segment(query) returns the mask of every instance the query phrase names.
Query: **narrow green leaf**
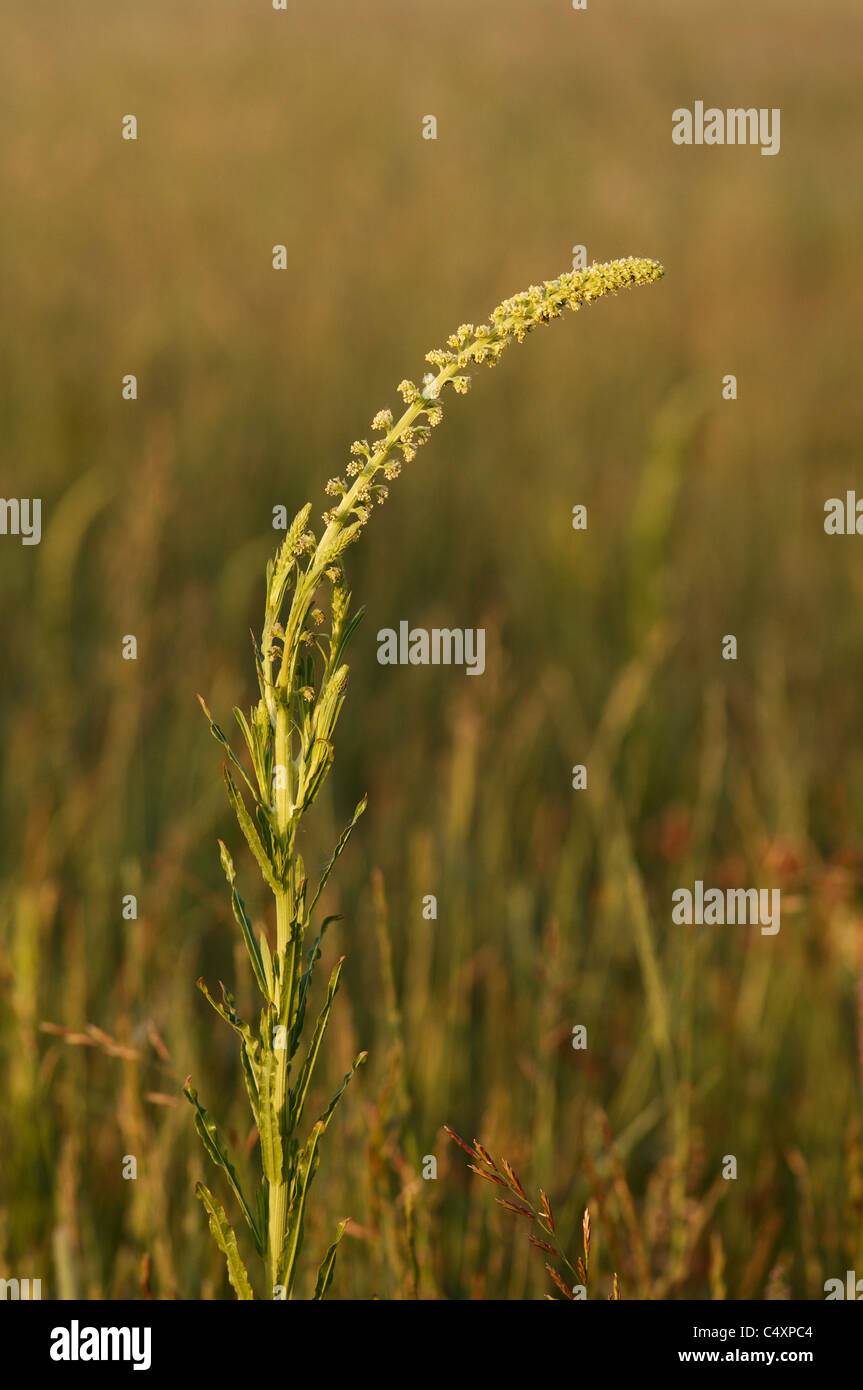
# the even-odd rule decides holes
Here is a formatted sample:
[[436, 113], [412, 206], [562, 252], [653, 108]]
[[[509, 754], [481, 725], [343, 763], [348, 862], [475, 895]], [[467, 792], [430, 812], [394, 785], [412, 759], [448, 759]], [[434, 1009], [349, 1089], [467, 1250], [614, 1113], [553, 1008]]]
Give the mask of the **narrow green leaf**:
[[366, 611], [365, 607], [361, 607], [346, 625], [343, 631], [339, 634], [336, 647], [331, 656], [330, 663], [331, 669], [337, 669], [342, 660], [343, 655], [352, 637], [354, 632], [364, 616]]
[[252, 818], [245, 805], [226, 764], [223, 769], [224, 778], [229, 799], [234, 810], [240, 827], [265, 880], [274, 892], [278, 892], [281, 886], [274, 868], [267, 855]]
[[334, 999], [339, 987], [340, 976], [344, 962], [343, 956], [333, 969], [329, 982], [327, 996], [317, 1020], [314, 1032], [310, 1042], [305, 1060], [301, 1069], [292, 1095], [291, 1118], [292, 1127], [296, 1128], [300, 1123], [310, 1083], [328, 1021]]
[[203, 1183], [198, 1182], [195, 1187], [196, 1194], [202, 1202], [208, 1214], [210, 1230], [225, 1258], [229, 1280], [236, 1293], [239, 1300], [245, 1301], [254, 1300], [254, 1296], [245, 1266], [239, 1253], [237, 1238], [222, 1206]]
[[224, 1005], [218, 1003], [209, 992], [202, 978], [197, 981], [197, 985], [214, 1010], [218, 1013], [241, 1038], [241, 1061], [246, 1088], [256, 1125], [259, 1124], [259, 1086], [260, 1080], [259, 1045], [249, 1026], [237, 1015], [233, 998], [220, 982], [224, 999]]
[[313, 741], [308, 763], [303, 766], [299, 780], [295, 810], [295, 815], [299, 816], [313, 804], [334, 762], [334, 749], [332, 743], [324, 737], [316, 737]]
[[231, 892], [232, 908], [235, 919], [241, 931], [257, 983], [265, 998], [272, 998], [272, 988], [268, 988], [268, 983], [263, 964], [261, 951], [255, 938], [251, 922], [243, 900], [236, 887], [236, 873], [231, 856], [223, 842], [219, 840], [221, 864]]
[[313, 712], [312, 724], [315, 735], [319, 739], [331, 741], [331, 736], [346, 694], [349, 671], [348, 666], [343, 664], [331, 674], [324, 677], [320, 693]]
[[341, 1241], [350, 1218], [348, 1218], [339, 1223], [335, 1239], [329, 1248], [319, 1268], [313, 1297], [313, 1301], [320, 1301], [325, 1297], [331, 1283], [336, 1260], [337, 1249]]
[[258, 799], [258, 792], [249, 778], [242, 764], [234, 753], [225, 734], [215, 722], [202, 696], [197, 697], [209, 723], [210, 729], [213, 736], [224, 748], [233, 764], [238, 769], [256, 800]]
[[268, 1184], [263, 1178], [256, 1188], [255, 1195], [255, 1206], [258, 1225], [262, 1238], [262, 1244], [266, 1247], [268, 1236]]
[[258, 800], [265, 801], [269, 800], [269, 784], [267, 775], [265, 751], [259, 740], [259, 727], [255, 723], [253, 710], [253, 726], [250, 726], [243, 713], [239, 708], [235, 707], [233, 712], [242, 732], [252, 760], [258, 785], [258, 790], [255, 794]]
[[318, 1145], [326, 1126], [320, 1119], [315, 1124], [303, 1149], [298, 1158], [295, 1177], [292, 1186], [285, 1237], [278, 1264], [279, 1282], [285, 1285], [288, 1293], [292, 1290], [295, 1264], [302, 1246], [304, 1220], [307, 1195], [319, 1162]]
[[306, 969], [302, 973], [299, 989], [299, 999], [296, 1019], [294, 1029], [295, 1036], [292, 1040], [292, 1052], [296, 1050], [296, 1045], [304, 1027], [306, 1008], [314, 968], [321, 955], [321, 945], [329, 925], [335, 921], [343, 920], [343, 914], [329, 915], [323, 922], [313, 945], [308, 952]]
[[249, 1050], [250, 1056], [256, 1072], [258, 1067], [258, 1058], [259, 1046], [248, 1024], [243, 1021], [236, 1012], [233, 996], [226, 991], [224, 985], [220, 982], [224, 1002], [220, 1004], [210, 993], [203, 979], [199, 978], [196, 984], [211, 1006], [229, 1025], [241, 1038], [244, 1044]]
[[342, 1082], [335, 1093], [319, 1122], [327, 1125], [339, 1101], [347, 1086], [358, 1069], [367, 1059], [368, 1055], [367, 1051], [362, 1051], [355, 1060], [350, 1071], [345, 1074]]
[[268, 941], [265, 933], [261, 931], [259, 940], [261, 961], [266, 983], [265, 993], [270, 1000], [274, 1000], [275, 995], [273, 963]]
[[260, 1120], [259, 1071], [254, 1055], [250, 1051], [249, 1045], [245, 1041], [241, 1047], [241, 1061], [246, 1089], [255, 1122], [259, 1128]]
[[207, 1153], [213, 1163], [224, 1171], [239, 1203], [253, 1236], [258, 1253], [263, 1254], [263, 1247], [258, 1227], [241, 1187], [226, 1146], [220, 1135], [216, 1125], [209, 1114], [199, 1103], [196, 1091], [187, 1082], [184, 1088], [184, 1093], [195, 1110], [195, 1126]]
[[367, 797], [365, 794], [356, 807], [351, 821], [342, 833], [329, 862], [324, 871], [308, 910], [307, 919], [311, 919], [314, 909], [327, 882], [358, 821], [366, 809], [367, 803]]

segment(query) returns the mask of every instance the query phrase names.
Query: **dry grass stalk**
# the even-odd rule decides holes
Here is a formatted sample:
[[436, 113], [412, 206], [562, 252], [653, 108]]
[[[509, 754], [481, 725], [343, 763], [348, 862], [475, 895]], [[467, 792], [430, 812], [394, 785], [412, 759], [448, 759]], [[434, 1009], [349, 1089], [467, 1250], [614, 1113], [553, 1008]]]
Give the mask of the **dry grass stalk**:
[[[508, 1161], [501, 1157], [499, 1169], [489, 1152], [475, 1139], [471, 1148], [450, 1126], [444, 1124], [443, 1128], [452, 1141], [474, 1160], [479, 1160], [481, 1167], [475, 1161], [468, 1165], [470, 1170], [482, 1177], [506, 1188], [522, 1200], [517, 1203], [499, 1197], [494, 1200], [505, 1210], [528, 1219], [538, 1227], [540, 1234], [530, 1233], [528, 1237], [531, 1244], [549, 1254], [563, 1265], [575, 1282], [575, 1287], [582, 1287], [586, 1293], [589, 1270], [591, 1223], [589, 1208], [585, 1209], [582, 1224], [584, 1258], [579, 1257], [574, 1266], [560, 1249], [545, 1238], [555, 1236], [555, 1226], [550, 1202], [545, 1192], [540, 1189], [540, 1199], [536, 1208], [531, 1202], [518, 1175]], [[545, 1267], [551, 1279], [566, 1299], [576, 1302], [574, 1289], [570, 1288], [559, 1272], [546, 1261]], [[613, 1292], [608, 1298], [620, 1299], [620, 1282], [615, 1272], [613, 1280]], [[545, 1298], [554, 1301], [554, 1296], [546, 1293]], [[504, 1179], [499, 1176], [502, 1170]]]

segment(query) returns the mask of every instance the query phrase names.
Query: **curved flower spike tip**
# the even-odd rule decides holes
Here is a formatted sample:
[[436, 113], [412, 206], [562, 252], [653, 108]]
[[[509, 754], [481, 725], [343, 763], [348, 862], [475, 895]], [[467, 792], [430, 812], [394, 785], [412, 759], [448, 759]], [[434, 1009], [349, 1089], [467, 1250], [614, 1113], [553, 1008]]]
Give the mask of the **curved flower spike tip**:
[[387, 495], [386, 485], [374, 480], [381, 471], [388, 482], [399, 476], [403, 462], [410, 462], [443, 418], [443, 391], [448, 384], [459, 394], [467, 393], [471, 380], [465, 369], [476, 364], [495, 365], [511, 341], [522, 342], [531, 330], [562, 315], [566, 309], [576, 310], [604, 296], [632, 286], [653, 283], [664, 276], [664, 267], [653, 259], [628, 257], [565, 273], [503, 301], [491, 312], [487, 324], [463, 324], [447, 340], [447, 347], [428, 351], [425, 359], [438, 371], [425, 373], [420, 387], [407, 378], [397, 388], [407, 409], [396, 421], [390, 409], [379, 410], [370, 423], [374, 438], [353, 441], [344, 477], [330, 478], [325, 491], [339, 501], [322, 515], [326, 528], [309, 567], [316, 581], [356, 538], [370, 516], [374, 503], [382, 503]]

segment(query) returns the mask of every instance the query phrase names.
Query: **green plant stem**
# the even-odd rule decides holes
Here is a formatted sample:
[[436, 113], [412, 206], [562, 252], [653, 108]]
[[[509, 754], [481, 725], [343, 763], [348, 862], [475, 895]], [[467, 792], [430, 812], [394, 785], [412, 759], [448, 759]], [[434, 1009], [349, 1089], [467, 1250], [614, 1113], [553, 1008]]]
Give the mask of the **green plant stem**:
[[[275, 767], [285, 771], [275, 791], [275, 803], [278, 832], [289, 868], [283, 885], [275, 893], [277, 937], [277, 956], [280, 966], [276, 1003], [277, 1008], [276, 1023], [284, 1021], [289, 1028], [294, 978], [295, 939], [296, 935], [292, 866], [289, 862], [293, 782], [289, 704], [282, 698], [277, 707], [275, 738]], [[268, 1242], [271, 1291], [278, 1282], [278, 1265], [286, 1233], [288, 1202], [288, 1183], [282, 1182], [270, 1186], [268, 1197]], [[279, 1050], [276, 1077], [275, 1106], [284, 1148], [288, 1138], [288, 1051], [284, 1033], [281, 1038], [285, 1045]], [[286, 989], [289, 993], [287, 1010], [282, 1007]]]
[[[362, 490], [375, 475], [402, 434], [426, 407], [425, 400], [410, 405], [358, 476], [344, 500], [339, 516], [331, 522], [317, 545], [312, 561], [297, 587], [285, 631], [283, 656], [276, 684], [276, 719], [274, 741], [275, 768], [285, 770], [275, 791], [276, 827], [284, 857], [286, 886], [275, 892], [277, 931], [277, 955], [280, 965], [277, 1005], [278, 1019], [290, 1031], [293, 1013], [299, 926], [295, 919], [294, 866], [292, 860], [293, 770], [291, 739], [291, 694], [294, 688], [299, 634], [326, 566], [326, 553], [336, 535], [343, 529]], [[271, 1288], [279, 1282], [279, 1263], [287, 1231], [288, 1183], [271, 1184], [268, 1197], [268, 1249]], [[280, 1052], [276, 1077], [275, 1105], [284, 1149], [288, 1143], [288, 1048]], [[456, 371], [453, 364], [438, 374], [440, 384]], [[268, 683], [271, 666], [267, 663], [266, 671]]]

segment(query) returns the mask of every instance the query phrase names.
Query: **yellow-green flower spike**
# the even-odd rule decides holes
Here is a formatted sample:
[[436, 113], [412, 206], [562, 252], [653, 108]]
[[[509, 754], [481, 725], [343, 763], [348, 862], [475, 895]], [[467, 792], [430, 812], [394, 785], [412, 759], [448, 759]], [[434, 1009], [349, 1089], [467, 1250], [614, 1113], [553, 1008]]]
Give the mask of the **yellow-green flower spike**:
[[[344, 492], [340, 505], [324, 514], [326, 529], [307, 572], [315, 584], [332, 559], [354, 541], [371, 514], [368, 487], [381, 468], [389, 480], [396, 476], [400, 464], [391, 457], [396, 450], [409, 463], [443, 417], [443, 391], [449, 384], [457, 394], [466, 394], [471, 381], [464, 369], [475, 364], [495, 365], [510, 342], [520, 342], [537, 326], [622, 289], [659, 280], [665, 272], [661, 264], [652, 259], [629, 257], [568, 272], [509, 298], [492, 310], [487, 324], [464, 324], [448, 339], [446, 348], [431, 350], [425, 360], [439, 370], [425, 373], [421, 388], [407, 378], [397, 388], [407, 408], [396, 422], [389, 409], [378, 411], [370, 425], [377, 439], [356, 441], [351, 447], [352, 458], [346, 472], [355, 482]], [[385, 493], [376, 493], [376, 501], [383, 502]]]

